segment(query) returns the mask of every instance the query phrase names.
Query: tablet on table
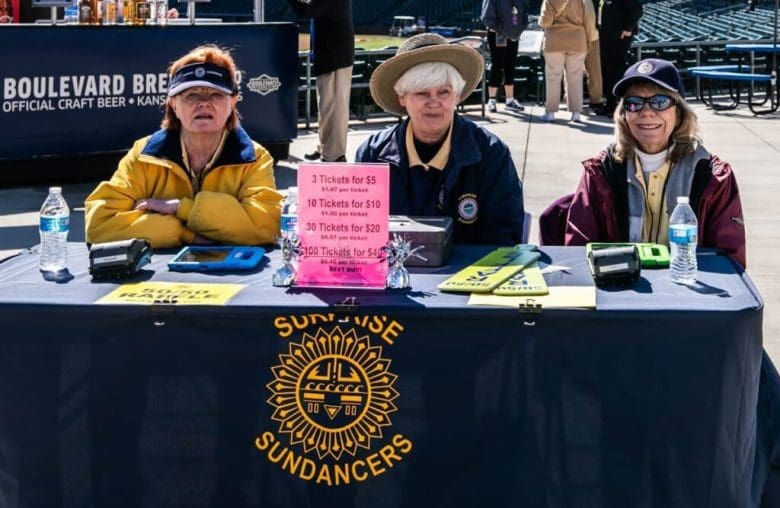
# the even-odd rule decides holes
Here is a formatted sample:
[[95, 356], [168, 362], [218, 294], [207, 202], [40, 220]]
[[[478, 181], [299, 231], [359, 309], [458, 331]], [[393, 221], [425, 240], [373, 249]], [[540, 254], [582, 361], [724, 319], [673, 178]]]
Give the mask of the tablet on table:
[[264, 248], [251, 246], [186, 246], [167, 264], [169, 269], [175, 271], [199, 271], [203, 272], [220, 271], [251, 270], [259, 264], [265, 253]]

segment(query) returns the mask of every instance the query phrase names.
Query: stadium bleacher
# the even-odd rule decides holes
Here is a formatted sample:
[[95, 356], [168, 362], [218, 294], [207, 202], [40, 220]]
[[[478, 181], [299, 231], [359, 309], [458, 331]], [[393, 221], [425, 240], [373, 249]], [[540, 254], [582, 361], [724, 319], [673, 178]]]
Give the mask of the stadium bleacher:
[[[633, 58], [657, 57], [672, 61], [681, 69], [687, 90], [693, 92], [696, 88], [696, 80], [685, 70], [695, 66], [736, 64], [739, 56], [725, 51], [726, 42], [771, 41], [774, 33], [774, 11], [764, 4], [750, 12], [745, 12], [746, 0], [643, 0], [644, 12], [632, 51]], [[357, 33], [363, 28], [376, 32], [388, 31], [394, 15], [408, 15], [425, 18], [427, 25], [456, 26], [469, 30], [480, 27], [478, 22], [481, 0], [353, 0], [353, 16]], [[354, 118], [365, 118], [378, 111], [367, 92], [367, 85], [374, 68], [393, 53], [359, 52], [354, 69], [352, 111]], [[518, 58], [515, 76], [515, 94], [520, 101], [544, 101], [544, 61], [541, 55], [522, 55]], [[294, 21], [295, 16], [286, 0], [265, 0], [265, 20], [270, 21]], [[757, 55], [754, 63], [757, 69], [766, 69], [769, 59], [764, 55]], [[230, 10], [223, 0], [216, 4], [202, 4], [224, 12]], [[532, 0], [530, 14], [537, 14], [542, 0]], [[241, 6], [252, 0], [227, 0], [228, 4], [242, 2]], [[316, 104], [309, 103], [309, 109], [314, 116]], [[304, 78], [301, 84], [301, 95], [306, 87]], [[302, 62], [302, 75], [305, 75], [305, 66]], [[304, 113], [303, 102], [299, 112]], [[474, 95], [469, 102], [478, 100]]]

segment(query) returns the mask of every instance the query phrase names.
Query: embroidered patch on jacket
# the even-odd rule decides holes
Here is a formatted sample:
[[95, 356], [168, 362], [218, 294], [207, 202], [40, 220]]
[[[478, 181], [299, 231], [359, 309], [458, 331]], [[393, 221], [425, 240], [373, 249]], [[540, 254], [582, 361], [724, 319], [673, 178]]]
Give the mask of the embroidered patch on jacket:
[[743, 218], [739, 217], [731, 217], [731, 220], [739, 225], [744, 227], [744, 222]]
[[474, 223], [476, 221], [478, 213], [478, 203], [475, 194], [465, 194], [460, 196], [458, 204], [458, 213], [460, 222], [468, 224]]

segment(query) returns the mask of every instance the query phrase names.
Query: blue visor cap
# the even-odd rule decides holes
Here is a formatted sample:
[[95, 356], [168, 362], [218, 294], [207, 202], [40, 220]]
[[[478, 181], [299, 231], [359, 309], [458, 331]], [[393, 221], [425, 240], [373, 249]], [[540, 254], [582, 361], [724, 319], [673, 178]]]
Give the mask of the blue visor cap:
[[230, 95], [235, 95], [238, 91], [228, 70], [223, 67], [209, 63], [196, 63], [186, 65], [174, 73], [169, 80], [168, 96], [171, 97], [177, 95], [187, 89], [195, 87], [205, 87], [215, 89]]
[[677, 92], [681, 97], [685, 98], [685, 92], [681, 77], [676, 67], [670, 62], [660, 59], [654, 59], [650, 58], [638, 62], [629, 67], [625, 72], [623, 78], [613, 87], [613, 93], [616, 97], [620, 98], [624, 97], [627, 92], [629, 87], [633, 82], [642, 81], [649, 81], [657, 85], [670, 91]]

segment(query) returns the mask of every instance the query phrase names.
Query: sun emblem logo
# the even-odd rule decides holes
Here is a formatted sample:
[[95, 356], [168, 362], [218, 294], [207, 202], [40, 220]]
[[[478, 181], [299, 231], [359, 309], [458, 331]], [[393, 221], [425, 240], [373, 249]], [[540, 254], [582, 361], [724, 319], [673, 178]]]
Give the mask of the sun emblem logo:
[[381, 357], [382, 347], [371, 346], [367, 335], [358, 337], [354, 329], [344, 332], [337, 326], [329, 333], [320, 328], [315, 335], [304, 333], [300, 343], [289, 343], [289, 353], [279, 355], [280, 364], [271, 368], [275, 378], [266, 387], [273, 393], [267, 401], [276, 408], [271, 418], [279, 423], [279, 433], [290, 435], [290, 443], [302, 445], [306, 454], [315, 450], [320, 460], [329, 455], [338, 461], [344, 452], [354, 456], [358, 447], [369, 449], [371, 440], [382, 438], [382, 428], [391, 425], [389, 414], [398, 410], [393, 401], [399, 396], [393, 385], [398, 377], [388, 371], [391, 361]]

